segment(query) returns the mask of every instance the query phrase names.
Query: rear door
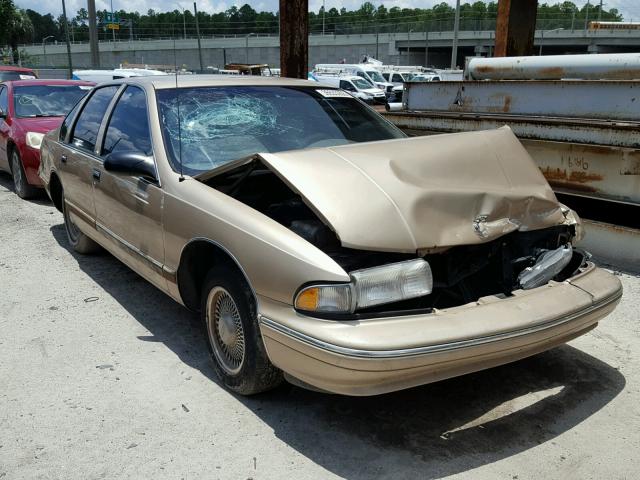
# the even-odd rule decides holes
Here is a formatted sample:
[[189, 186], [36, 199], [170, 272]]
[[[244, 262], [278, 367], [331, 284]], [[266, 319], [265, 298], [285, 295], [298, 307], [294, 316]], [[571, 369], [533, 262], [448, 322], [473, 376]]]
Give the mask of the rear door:
[[163, 192], [156, 172], [156, 180], [123, 172], [115, 172], [104, 169], [103, 160], [110, 155], [127, 154], [135, 154], [153, 158], [146, 93], [143, 89], [129, 84], [121, 94], [109, 116], [105, 131], [101, 154], [101, 161], [97, 167], [100, 174], [94, 179], [96, 218], [96, 225], [110, 244], [115, 255], [161, 289], [166, 290], [166, 282], [163, 276], [164, 252], [164, 244], [162, 226], [162, 210]]
[[97, 167], [102, 162], [95, 151], [98, 135], [105, 114], [120, 86], [116, 84], [95, 89], [88, 100], [84, 103], [64, 147], [61, 151], [59, 161], [60, 166], [59, 173], [64, 192], [65, 200], [72, 218], [76, 224], [82, 224], [91, 228], [95, 228], [95, 213], [93, 187], [93, 177]]

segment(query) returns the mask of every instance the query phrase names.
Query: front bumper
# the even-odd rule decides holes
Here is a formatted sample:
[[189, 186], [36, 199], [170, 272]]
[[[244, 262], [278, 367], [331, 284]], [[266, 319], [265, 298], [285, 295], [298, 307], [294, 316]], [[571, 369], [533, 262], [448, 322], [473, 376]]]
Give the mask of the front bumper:
[[20, 149], [20, 154], [27, 182], [32, 186], [39, 187], [44, 187], [38, 173], [40, 165], [40, 151], [27, 146], [25, 146]]
[[588, 331], [615, 308], [622, 295], [622, 287], [618, 278], [589, 263], [580, 273], [564, 282], [552, 282], [536, 289], [516, 292], [509, 298], [486, 297], [475, 303], [422, 315], [415, 315], [354, 321], [335, 321], [318, 319], [298, 314], [291, 306], [262, 297], [259, 301], [259, 319], [262, 336], [270, 359], [276, 366], [302, 382], [323, 390], [348, 395], [374, 395], [407, 388], [504, 364], [541, 352], [562, 344]]

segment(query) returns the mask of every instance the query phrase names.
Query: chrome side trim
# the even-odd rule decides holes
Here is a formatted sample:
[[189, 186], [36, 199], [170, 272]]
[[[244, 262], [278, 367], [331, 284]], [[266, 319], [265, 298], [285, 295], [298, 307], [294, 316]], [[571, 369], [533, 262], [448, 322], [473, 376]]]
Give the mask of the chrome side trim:
[[535, 326], [509, 332], [488, 336], [435, 345], [395, 350], [362, 350], [339, 346], [318, 339], [292, 329], [258, 313], [259, 323], [293, 339], [300, 341], [331, 353], [353, 357], [378, 359], [389, 358], [407, 357], [444, 352], [477, 346], [535, 333], [567, 323], [605, 307], [619, 300], [622, 296], [622, 288], [614, 294], [605, 298], [596, 304], [593, 304], [570, 315]]
[[152, 257], [144, 253], [139, 249], [113, 232], [109, 229], [100, 223], [96, 222], [96, 229], [108, 235], [112, 238], [118, 242], [124, 247], [131, 252], [136, 254], [141, 257], [155, 268], [162, 274], [164, 265], [160, 262], [156, 260]]

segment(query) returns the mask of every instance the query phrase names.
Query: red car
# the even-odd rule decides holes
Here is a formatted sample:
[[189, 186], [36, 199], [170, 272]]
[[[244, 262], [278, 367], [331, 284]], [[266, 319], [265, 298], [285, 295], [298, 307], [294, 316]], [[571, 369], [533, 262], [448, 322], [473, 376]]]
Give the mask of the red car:
[[0, 83], [0, 169], [12, 174], [16, 193], [22, 198], [30, 198], [38, 193], [38, 188], [42, 186], [38, 173], [40, 161], [40, 147], [44, 134], [58, 127], [62, 122], [65, 116], [75, 105], [95, 84], [91, 82], [60, 80], [17, 80]]
[[21, 80], [36, 79], [37, 77], [36, 73], [32, 69], [16, 66], [12, 66], [2, 65], [0, 68], [0, 81], [17, 80]]

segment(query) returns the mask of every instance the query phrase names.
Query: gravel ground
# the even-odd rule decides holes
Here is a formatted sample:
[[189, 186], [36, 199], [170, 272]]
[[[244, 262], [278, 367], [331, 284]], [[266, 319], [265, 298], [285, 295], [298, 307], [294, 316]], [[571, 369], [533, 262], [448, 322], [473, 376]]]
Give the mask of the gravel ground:
[[595, 330], [563, 347], [510, 365], [406, 391], [370, 398], [352, 398], [315, 393], [289, 386], [252, 398], [237, 397], [220, 386], [209, 363], [205, 344], [195, 317], [107, 254], [85, 257], [69, 252], [60, 214], [45, 200], [24, 202], [12, 193], [10, 178], [0, 173], [0, 479], [92, 479], [96, 478], [213, 479], [436, 478], [448, 476], [475, 479], [635, 479], [640, 477], [640, 332], [639, 319], [640, 277], [620, 274], [626, 290], [620, 307]]

